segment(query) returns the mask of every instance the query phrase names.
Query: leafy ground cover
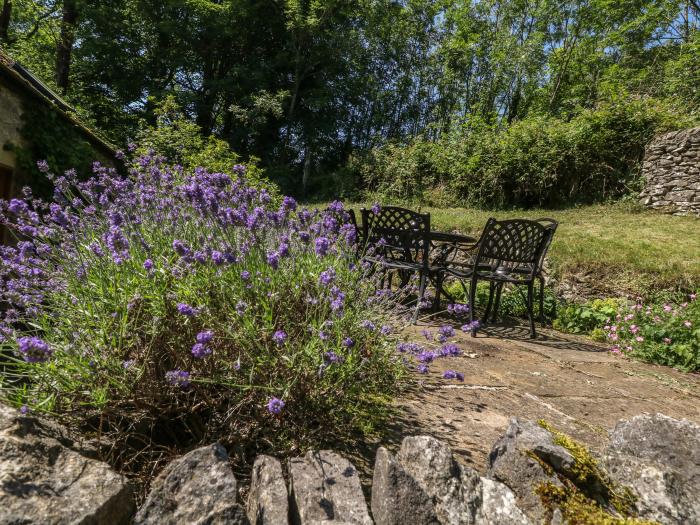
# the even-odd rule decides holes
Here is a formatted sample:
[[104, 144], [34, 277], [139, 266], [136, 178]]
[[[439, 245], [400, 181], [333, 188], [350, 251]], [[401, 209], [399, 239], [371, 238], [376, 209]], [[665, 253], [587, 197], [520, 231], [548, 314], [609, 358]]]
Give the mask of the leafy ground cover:
[[54, 178], [45, 162], [38, 165], [57, 187], [52, 201], [43, 202], [26, 191], [24, 197], [0, 202], [0, 219], [20, 238], [16, 246], [1, 246], [0, 395], [24, 411], [47, 411], [113, 446], [105, 459], [131, 474], [152, 472], [155, 462], [199, 443], [219, 440], [240, 459], [264, 449], [280, 454], [322, 441], [325, 437], [373, 432], [373, 422], [381, 416], [386, 396], [393, 392], [404, 368], [395, 353], [391, 322], [395, 313], [352, 259], [356, 232], [345, 223], [343, 205], [335, 202], [327, 213], [299, 208], [293, 198], [278, 198], [246, 181], [246, 166], [236, 165], [229, 174], [169, 164], [163, 157], [147, 154], [127, 162], [128, 176], [95, 163], [93, 178], [80, 182], [73, 171]]

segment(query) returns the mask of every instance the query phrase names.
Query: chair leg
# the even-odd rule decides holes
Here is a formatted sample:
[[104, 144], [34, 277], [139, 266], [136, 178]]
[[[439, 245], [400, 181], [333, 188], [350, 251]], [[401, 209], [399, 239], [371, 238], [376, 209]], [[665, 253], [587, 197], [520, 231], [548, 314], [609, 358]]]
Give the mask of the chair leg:
[[493, 312], [491, 320], [492, 322], [496, 322], [498, 317], [498, 313], [500, 308], [501, 297], [504, 284], [499, 282], [496, 286], [496, 295]]
[[486, 308], [485, 309], [484, 314], [482, 318], [482, 323], [484, 324], [488, 321], [491, 311], [494, 299], [495, 291], [496, 287], [494, 282], [489, 282], [489, 296]]
[[528, 282], [527, 306], [528, 316], [530, 327], [530, 338], [536, 338], [536, 334], [534, 320], [534, 313], [533, 309], [534, 305], [534, 281]]
[[425, 290], [426, 289], [427, 275], [421, 271], [420, 278], [420, 284], [418, 297], [417, 302], [412, 321], [412, 324], [416, 324], [420, 308], [423, 301]]
[[539, 279], [539, 306], [540, 322], [543, 327], [546, 321], [545, 317], [544, 304], [544, 288], [545, 284], [543, 276], [539, 276], [538, 281]]
[[[470, 286], [469, 293], [469, 305], [470, 319], [470, 323], [472, 327], [474, 326], [475, 316], [475, 303], [477, 283], [476, 279], [472, 279]], [[472, 328], [471, 333], [471, 337], [476, 337], [477, 328]]]
[[444, 279], [444, 275], [442, 273], [438, 273], [436, 280], [436, 284], [435, 299], [433, 306], [433, 311], [440, 311], [441, 293], [443, 283]]

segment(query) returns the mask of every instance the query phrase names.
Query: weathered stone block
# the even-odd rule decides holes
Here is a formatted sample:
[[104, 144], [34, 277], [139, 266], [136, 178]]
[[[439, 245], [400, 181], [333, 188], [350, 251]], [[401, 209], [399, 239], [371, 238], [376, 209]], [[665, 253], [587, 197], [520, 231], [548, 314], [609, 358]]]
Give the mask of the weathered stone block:
[[632, 488], [638, 496], [636, 505], [641, 517], [663, 523], [679, 524], [700, 523], [700, 500], [697, 495], [700, 484], [700, 426], [687, 420], [678, 420], [661, 414], [637, 416], [627, 421], [620, 421], [611, 434], [611, 442], [604, 455], [604, 463], [613, 479]]
[[288, 491], [283, 476], [282, 468], [278, 459], [269, 456], [259, 455], [254, 462], [247, 507], [248, 516], [252, 525], [284, 525], [288, 523], [289, 508], [288, 503]]
[[134, 519], [134, 525], [248, 525], [249, 522], [243, 507], [237, 504], [237, 482], [229, 465], [226, 450], [218, 442], [214, 444], [196, 449], [169, 463], [152, 484], [150, 493]]
[[307, 525], [321, 523], [371, 525], [372, 521], [369, 515], [357, 471], [349, 461], [333, 451], [310, 451], [304, 457], [291, 459], [289, 463], [289, 471], [291, 479], [292, 505], [292, 519], [301, 525]]
[[376, 525], [401, 525], [409, 523], [413, 525], [438, 525], [440, 522], [437, 517], [432, 499], [423, 489], [420, 485], [385, 448], [380, 447], [377, 452], [373, 475], [371, 509]]
[[43, 418], [23, 415], [16, 410], [0, 404], [0, 524], [45, 525], [59, 525], [71, 523], [97, 525], [117, 525], [129, 523], [134, 507], [132, 490], [126, 479], [112, 470], [106, 463], [88, 458], [72, 448], [81, 449], [72, 441], [63, 427]]

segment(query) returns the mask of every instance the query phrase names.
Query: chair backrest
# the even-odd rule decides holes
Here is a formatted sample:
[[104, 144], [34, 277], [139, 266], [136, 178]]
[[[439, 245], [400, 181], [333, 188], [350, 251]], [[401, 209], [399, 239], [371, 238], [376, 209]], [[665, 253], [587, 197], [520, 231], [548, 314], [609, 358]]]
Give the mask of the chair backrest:
[[553, 239], [555, 233], [559, 223], [555, 220], [550, 218], [540, 218], [535, 220], [547, 229], [548, 235], [541, 250], [540, 257], [538, 263], [538, 267], [537, 271], [540, 272], [544, 265], [544, 261], [548, 251]]
[[549, 226], [536, 221], [524, 219], [514, 219], [499, 221], [491, 217], [487, 222], [479, 241], [478, 253], [474, 261], [475, 270], [487, 268], [495, 271], [499, 269], [524, 271], [534, 274], [538, 273], [543, 259], [543, 252], [549, 245], [554, 230]]
[[424, 214], [400, 207], [388, 206], [380, 208], [378, 212], [361, 208], [363, 240], [365, 244], [373, 247], [379, 255], [395, 260], [410, 262], [422, 261], [427, 267], [429, 263], [430, 237], [430, 213]]

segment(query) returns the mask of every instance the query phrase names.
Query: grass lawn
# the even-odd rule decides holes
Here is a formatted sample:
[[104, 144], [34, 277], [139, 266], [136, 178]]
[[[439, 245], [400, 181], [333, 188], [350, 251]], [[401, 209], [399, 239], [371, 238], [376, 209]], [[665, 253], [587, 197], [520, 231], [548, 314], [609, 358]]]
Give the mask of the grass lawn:
[[[487, 211], [475, 209], [455, 208], [447, 209], [424, 207], [422, 211], [431, 213], [431, 221], [434, 229], [478, 235], [489, 217], [503, 218], [524, 217], [528, 218], [551, 217], [560, 223], [549, 255], [556, 274], [563, 279], [582, 279], [591, 285], [599, 294], [631, 293], [648, 294], [655, 291], [683, 288], [700, 289], [700, 218], [666, 215], [627, 205], [614, 204], [610, 205], [596, 205], [558, 210], [541, 210]], [[357, 210], [363, 204], [351, 204]]]

